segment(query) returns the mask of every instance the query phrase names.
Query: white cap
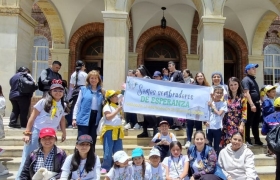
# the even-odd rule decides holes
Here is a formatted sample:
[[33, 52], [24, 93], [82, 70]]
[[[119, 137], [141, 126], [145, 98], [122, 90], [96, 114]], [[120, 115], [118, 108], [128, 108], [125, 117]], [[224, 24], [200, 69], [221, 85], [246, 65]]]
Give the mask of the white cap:
[[127, 156], [126, 152], [122, 151], [117, 151], [113, 156], [114, 162], [118, 162], [123, 163], [129, 159], [128, 154]]
[[149, 157], [154, 156], [155, 155], [160, 157], [161, 155], [160, 156], [160, 151], [158, 149], [154, 148], [152, 148], [150, 152]]

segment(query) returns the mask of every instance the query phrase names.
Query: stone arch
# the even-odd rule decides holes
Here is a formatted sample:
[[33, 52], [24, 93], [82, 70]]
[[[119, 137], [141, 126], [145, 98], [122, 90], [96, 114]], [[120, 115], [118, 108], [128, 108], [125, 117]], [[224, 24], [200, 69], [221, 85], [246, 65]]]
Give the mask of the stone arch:
[[231, 30], [225, 28], [224, 31], [224, 41], [230, 44], [236, 50], [239, 61], [238, 66], [238, 70], [240, 70], [238, 73], [239, 77], [243, 77], [244, 73], [243, 70], [248, 62], [248, 50], [247, 46], [245, 42], [242, 38], [241, 36], [240, 36], [235, 32]]
[[195, 12], [192, 25], [191, 40], [190, 50], [190, 54], [197, 54], [197, 49], [198, 33], [198, 29], [197, 29], [199, 22], [199, 16], [197, 11], [195, 11]]
[[200, 19], [203, 16], [207, 15], [214, 16], [219, 16], [223, 15], [223, 11], [225, 4], [226, 0], [216, 0], [212, 1], [206, 0], [193, 0], [193, 2], [198, 12]]
[[104, 36], [104, 24], [102, 23], [88, 23], [88, 24], [81, 26], [73, 35], [70, 40], [69, 45], [70, 53], [69, 72], [72, 72], [74, 69], [76, 60], [79, 59], [80, 52], [84, 42], [93, 37], [98, 36]]
[[58, 44], [65, 44], [65, 31], [60, 17], [58, 12], [54, 6], [53, 4], [46, 0], [39, 0], [39, 1], [35, 3], [38, 5], [44, 14], [48, 22], [52, 36], [52, 40], [53, 48], [55, 48], [55, 45]]
[[144, 53], [148, 43], [161, 38], [169, 40], [173, 42], [179, 47], [180, 57], [180, 64], [181, 68], [186, 68], [187, 66], [187, 60], [186, 56], [188, 53], [188, 47], [186, 42], [179, 32], [174, 29], [170, 27], [165, 27], [167, 28], [163, 29], [159, 26], [154, 26], [156, 27], [152, 27], [144, 32], [140, 37], [138, 40], [136, 47], [136, 53], [138, 53], [137, 61], [137, 65], [143, 64], [144, 57]]
[[263, 45], [267, 31], [268, 31], [270, 26], [273, 21], [277, 16], [277, 14], [271, 11], [269, 11], [263, 16], [258, 25], [255, 32], [252, 45], [252, 55], [262, 55], [263, 53]]

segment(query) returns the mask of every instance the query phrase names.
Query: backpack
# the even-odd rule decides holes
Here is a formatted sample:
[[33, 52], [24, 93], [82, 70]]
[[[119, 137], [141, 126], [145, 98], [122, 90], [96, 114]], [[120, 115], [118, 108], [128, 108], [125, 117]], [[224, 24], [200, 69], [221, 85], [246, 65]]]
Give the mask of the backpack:
[[20, 78], [18, 80], [18, 91], [21, 93], [26, 94], [32, 93], [37, 89], [37, 85], [36, 87], [35, 83], [27, 73], [21, 73]]
[[[44, 84], [42, 83], [41, 76], [40, 76], [38, 80], [38, 88], [40, 91], [44, 91]], [[50, 73], [50, 69], [49, 68], [44, 70], [48, 71], [47, 72], [47, 77], [48, 77]]]
[[271, 150], [273, 153], [278, 154], [280, 153], [280, 124], [276, 126], [267, 134], [266, 139], [269, 150]]

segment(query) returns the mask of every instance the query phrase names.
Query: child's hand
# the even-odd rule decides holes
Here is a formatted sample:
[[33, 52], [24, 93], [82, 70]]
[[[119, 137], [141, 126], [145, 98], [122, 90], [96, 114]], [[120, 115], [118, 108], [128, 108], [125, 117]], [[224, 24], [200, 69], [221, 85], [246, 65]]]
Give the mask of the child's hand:
[[206, 127], [209, 127], [210, 125], [207, 121], [205, 124]]

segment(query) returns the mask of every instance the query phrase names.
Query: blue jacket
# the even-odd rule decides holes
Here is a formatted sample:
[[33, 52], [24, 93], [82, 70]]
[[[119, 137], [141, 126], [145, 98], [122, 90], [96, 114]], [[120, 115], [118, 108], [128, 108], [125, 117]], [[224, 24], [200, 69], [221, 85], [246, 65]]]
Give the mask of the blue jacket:
[[[91, 112], [91, 108], [93, 95], [95, 95], [95, 92], [93, 92], [90, 85], [86, 86], [81, 87], [81, 91], [82, 95], [81, 103], [78, 109], [77, 120], [76, 118], [77, 125], [86, 126], [88, 126]], [[96, 120], [96, 124], [94, 125], [98, 125], [101, 118], [102, 110], [102, 105], [104, 98], [102, 92], [102, 90], [100, 86], [98, 86], [97, 89], [97, 103], [98, 110]]]
[[219, 177], [224, 180], [226, 180], [227, 179], [217, 161], [217, 156], [214, 149], [211, 147], [207, 145], [206, 144], [203, 150], [200, 154], [202, 161], [204, 165], [203, 169], [200, 169], [198, 173], [194, 173], [193, 169], [192, 168], [193, 164], [195, 161], [197, 157], [196, 151], [196, 146], [192, 145], [188, 150], [187, 155], [188, 153], [190, 165], [190, 171], [191, 169], [189, 176], [193, 175], [195, 179], [197, 178], [199, 179], [201, 175], [208, 174], [213, 174]]
[[270, 114], [274, 112], [274, 107], [271, 99], [267, 98], [266, 98], [262, 104], [262, 110], [263, 118], [264, 118]]
[[267, 133], [271, 131], [274, 127], [280, 124], [280, 112], [277, 112], [277, 111], [273, 113], [264, 118], [264, 123], [263, 121], [262, 129], [261, 131], [262, 135], [267, 135]]

